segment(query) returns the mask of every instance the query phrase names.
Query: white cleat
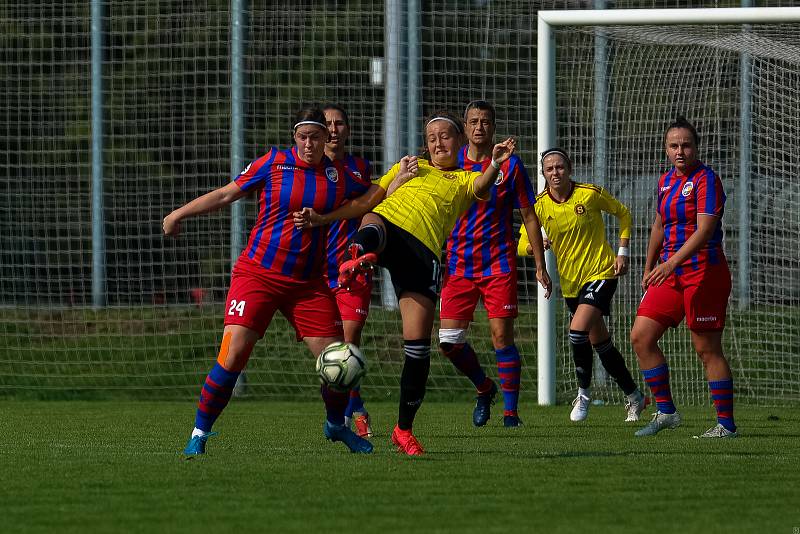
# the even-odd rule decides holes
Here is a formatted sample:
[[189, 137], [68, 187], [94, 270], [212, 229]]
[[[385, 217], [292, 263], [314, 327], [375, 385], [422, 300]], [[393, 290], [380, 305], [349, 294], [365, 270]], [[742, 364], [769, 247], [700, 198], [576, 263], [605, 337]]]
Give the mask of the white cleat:
[[591, 403], [591, 399], [589, 397], [579, 394], [572, 403], [573, 408], [570, 414], [570, 420], [574, 422], [582, 421], [587, 419], [589, 407]]
[[717, 425], [709, 429], [705, 432], [699, 436], [692, 436], [695, 438], [734, 438], [738, 437], [738, 433], [735, 431], [731, 431], [726, 428], [721, 424], [718, 423]]
[[640, 420], [641, 413], [643, 412], [647, 404], [647, 400], [641, 392], [637, 390], [633, 399], [629, 398], [625, 406], [627, 416], [624, 422], [635, 422]]
[[652, 419], [646, 426], [635, 432], [635, 436], [639, 437], [646, 436], [652, 436], [664, 429], [674, 429], [681, 425], [681, 417], [678, 411], [672, 414], [665, 414], [657, 410]]

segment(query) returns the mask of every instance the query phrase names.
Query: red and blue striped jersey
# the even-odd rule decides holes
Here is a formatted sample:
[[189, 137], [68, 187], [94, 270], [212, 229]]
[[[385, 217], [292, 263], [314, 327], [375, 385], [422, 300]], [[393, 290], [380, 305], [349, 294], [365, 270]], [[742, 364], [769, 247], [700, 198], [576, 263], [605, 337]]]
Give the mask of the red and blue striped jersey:
[[[360, 219], [348, 219], [334, 222], [329, 226], [327, 236], [326, 265], [326, 273], [331, 289], [338, 286], [338, 267], [343, 261], [350, 259], [347, 255], [347, 245], [358, 230], [360, 223]], [[349, 154], [347, 154], [342, 162], [347, 178], [345, 182], [344, 200], [356, 198], [365, 193], [371, 185], [371, 173], [370, 162], [366, 159]]]
[[[491, 197], [484, 202], [476, 202], [459, 218], [446, 243], [448, 274], [469, 278], [494, 275], [510, 272], [516, 268], [516, 241], [513, 226], [513, 210], [533, 206], [535, 202], [535, 194], [525, 167], [518, 156], [514, 155], [502, 164], [495, 184], [490, 191]], [[490, 164], [491, 159], [478, 162], [470, 160], [467, 156], [467, 145], [459, 151], [458, 166], [469, 171], [484, 172]]]
[[298, 280], [308, 280], [322, 275], [325, 258], [325, 242], [327, 235], [327, 226], [308, 229], [296, 229], [293, 223], [292, 213], [309, 206], [319, 213], [329, 213], [343, 201], [345, 189], [341, 183], [345, 174], [343, 166], [335, 163], [326, 157], [317, 166], [310, 166], [298, 157], [295, 148], [281, 150], [273, 147], [267, 154], [250, 163], [247, 167], [234, 181], [244, 191], [258, 191], [259, 210], [256, 222], [251, 231], [248, 243], [242, 254], [267, 269]]
[[718, 264], [724, 256], [722, 245], [723, 233], [721, 220], [723, 215], [726, 196], [720, 179], [710, 167], [700, 163], [686, 175], [679, 175], [674, 167], [662, 175], [659, 181], [657, 204], [657, 211], [663, 222], [664, 236], [661, 261], [665, 262], [680, 249], [697, 229], [697, 215], [702, 214], [712, 215], [718, 218], [717, 226], [708, 242], [681, 266], [674, 271], [679, 275], [686, 269], [697, 270], [702, 263]]

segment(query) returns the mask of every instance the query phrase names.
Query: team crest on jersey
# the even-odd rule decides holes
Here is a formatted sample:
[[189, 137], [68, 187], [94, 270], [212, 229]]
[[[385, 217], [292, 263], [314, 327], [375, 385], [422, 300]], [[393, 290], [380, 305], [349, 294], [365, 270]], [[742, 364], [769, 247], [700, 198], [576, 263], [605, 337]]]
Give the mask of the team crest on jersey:
[[504, 178], [504, 174], [501, 169], [501, 171], [498, 172], [498, 175], [496, 180], [494, 183], [495, 185], [499, 185], [503, 182]]
[[327, 167], [325, 171], [328, 180], [334, 183], [338, 182], [339, 177], [338, 176], [338, 172], [336, 168], [332, 167]]
[[585, 214], [586, 213], [586, 209], [584, 205], [582, 204], [576, 204], [574, 210], [576, 214], [576, 215], [581, 216]]
[[693, 182], [689, 181], [683, 186], [681, 193], [683, 197], [687, 197], [692, 193], [694, 186]]
[[447, 172], [442, 174], [443, 178], [447, 180], [454, 180], [457, 178], [457, 174]]

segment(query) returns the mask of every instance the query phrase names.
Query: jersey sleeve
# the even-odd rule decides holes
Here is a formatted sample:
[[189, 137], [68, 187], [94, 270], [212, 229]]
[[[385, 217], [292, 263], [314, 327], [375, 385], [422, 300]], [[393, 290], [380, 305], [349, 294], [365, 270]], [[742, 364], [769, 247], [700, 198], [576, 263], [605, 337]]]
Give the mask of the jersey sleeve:
[[514, 199], [514, 207], [517, 209], [529, 207], [535, 205], [535, 193], [527, 171], [521, 159], [515, 157], [511, 167], [510, 165], [512, 183], [515, 192]]
[[717, 217], [722, 217], [724, 209], [725, 196], [721, 181], [716, 174], [708, 169], [696, 178], [695, 186], [696, 190], [697, 214], [711, 215]]
[[632, 217], [629, 209], [612, 195], [604, 188], [600, 188], [600, 208], [605, 211], [613, 215], [619, 219], [620, 227], [620, 239], [629, 239], [631, 235], [632, 223]]
[[233, 181], [244, 191], [248, 191], [262, 187], [269, 177], [271, 164], [275, 157], [276, 149], [272, 147], [269, 152], [249, 164]]
[[378, 179], [373, 181], [373, 184], [377, 185], [383, 189], [387, 191], [391, 183], [395, 179], [399, 172], [400, 168], [400, 164], [399, 162], [394, 165], [391, 168], [388, 172]]
[[526, 228], [523, 224], [520, 228], [520, 237], [517, 246], [517, 256], [529, 256], [527, 249], [530, 242], [529, 238], [527, 234]]
[[475, 180], [483, 174], [481, 172], [462, 170], [462, 181], [467, 189], [468, 196], [471, 201], [477, 200], [481, 201], [485, 201], [491, 198], [491, 190], [487, 191], [485, 198], [478, 196], [475, 190]]

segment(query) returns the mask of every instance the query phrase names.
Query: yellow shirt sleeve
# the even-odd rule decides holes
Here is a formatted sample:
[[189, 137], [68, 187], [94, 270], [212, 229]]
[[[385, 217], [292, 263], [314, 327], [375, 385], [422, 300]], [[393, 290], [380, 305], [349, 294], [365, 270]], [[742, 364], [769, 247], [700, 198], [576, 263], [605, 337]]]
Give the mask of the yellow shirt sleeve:
[[384, 190], [388, 190], [389, 186], [399, 173], [400, 167], [400, 163], [398, 162], [390, 168], [390, 170], [378, 180], [375, 183]]
[[520, 236], [517, 247], [517, 255], [522, 257], [529, 256], [527, 249], [530, 242], [525, 226], [521, 224], [520, 231]]
[[630, 239], [632, 227], [632, 217], [630, 211], [627, 207], [608, 192], [605, 188], [601, 188], [601, 192], [599, 200], [599, 207], [603, 210], [618, 218], [620, 226], [620, 239]]

